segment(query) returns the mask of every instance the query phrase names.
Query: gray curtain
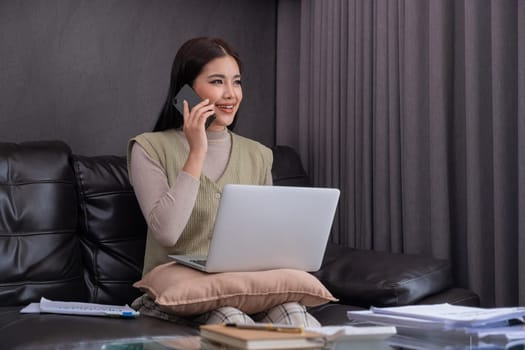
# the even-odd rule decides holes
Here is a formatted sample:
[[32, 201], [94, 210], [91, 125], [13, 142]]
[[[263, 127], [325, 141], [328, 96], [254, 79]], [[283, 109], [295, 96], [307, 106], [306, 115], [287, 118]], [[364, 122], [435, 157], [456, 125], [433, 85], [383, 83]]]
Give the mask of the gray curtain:
[[315, 185], [340, 187], [342, 194], [332, 238], [334, 242], [354, 247], [409, 253], [420, 253], [453, 260], [457, 285], [469, 288], [480, 294], [483, 306], [525, 305], [525, 264], [522, 252], [525, 246], [525, 0], [280, 0], [278, 15], [276, 142], [297, 147]]

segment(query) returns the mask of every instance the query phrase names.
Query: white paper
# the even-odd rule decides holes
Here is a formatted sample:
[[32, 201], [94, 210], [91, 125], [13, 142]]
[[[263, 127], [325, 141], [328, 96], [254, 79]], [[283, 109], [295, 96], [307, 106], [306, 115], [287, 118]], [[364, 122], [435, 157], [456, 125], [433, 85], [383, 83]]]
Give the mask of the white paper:
[[384, 314], [396, 316], [417, 318], [417, 319], [441, 322], [451, 325], [458, 326], [472, 327], [481, 326], [497, 322], [506, 321], [518, 318], [522, 318], [525, 314], [525, 307], [486, 308], [452, 305], [444, 302], [444, 304], [422, 305], [412, 305], [396, 307], [372, 307], [371, 311], [376, 314]]
[[489, 323], [490, 326], [466, 326], [448, 322], [441, 320], [432, 320], [382, 313], [376, 313], [371, 310], [364, 310], [360, 311], [347, 311], [348, 319], [369, 322], [385, 325], [392, 325], [396, 326], [398, 334], [407, 335], [414, 337], [421, 337], [430, 338], [435, 337], [438, 339], [445, 337], [451, 341], [458, 340], [466, 340], [505, 343], [516, 341], [520, 343], [525, 342], [525, 326], [522, 324], [510, 326], [507, 322], [501, 322]]
[[39, 303], [31, 303], [20, 311], [22, 313], [50, 313], [59, 314], [78, 315], [101, 316], [131, 317], [135, 317], [139, 315], [139, 313], [127, 305], [122, 306], [116, 305], [99, 304], [93, 303], [75, 302], [53, 301], [42, 297]]
[[443, 330], [448, 327], [441, 322], [436, 322], [428, 320], [423, 320], [414, 318], [384, 314], [379, 314], [369, 310], [361, 310], [359, 311], [348, 311], [347, 315], [350, 320], [370, 322], [385, 325], [392, 325], [398, 327], [405, 327], [430, 330]]
[[39, 303], [31, 303], [19, 311], [21, 312], [19, 313], [39, 313], [41, 312], [40, 308]]
[[336, 340], [355, 339], [384, 339], [397, 333], [395, 326], [327, 326], [307, 328], [305, 330], [319, 333], [325, 335], [328, 341]]
[[502, 340], [507, 341], [521, 340], [525, 340], [525, 327], [522, 325], [513, 325], [515, 326], [499, 327], [493, 328], [489, 328], [469, 329], [470, 332], [475, 332], [480, 339], [494, 341]]

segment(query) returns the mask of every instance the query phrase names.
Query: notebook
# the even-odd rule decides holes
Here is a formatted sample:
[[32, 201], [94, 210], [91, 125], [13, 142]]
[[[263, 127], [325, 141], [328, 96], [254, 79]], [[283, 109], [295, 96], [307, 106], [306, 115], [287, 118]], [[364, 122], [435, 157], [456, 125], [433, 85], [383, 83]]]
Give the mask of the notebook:
[[298, 332], [273, 331], [261, 329], [250, 329], [233, 327], [223, 324], [210, 324], [200, 326], [201, 344], [201, 349], [236, 349], [241, 350], [248, 349], [320, 349], [325, 348], [324, 336], [319, 333], [301, 330]]
[[306, 271], [316, 271], [320, 268], [338, 203], [340, 191], [335, 188], [247, 185], [229, 184], [224, 186], [220, 201], [207, 257], [199, 256], [169, 255], [170, 258], [182, 264], [207, 272], [256, 271], [283, 268], [296, 269]]

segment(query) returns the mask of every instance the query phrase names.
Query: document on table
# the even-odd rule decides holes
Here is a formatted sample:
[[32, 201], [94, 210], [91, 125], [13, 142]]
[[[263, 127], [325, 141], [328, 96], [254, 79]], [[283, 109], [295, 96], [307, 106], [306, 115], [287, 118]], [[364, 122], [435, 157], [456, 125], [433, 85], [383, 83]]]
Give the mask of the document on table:
[[451, 326], [476, 327], [488, 325], [513, 319], [522, 319], [525, 315], [525, 307], [484, 308], [455, 305], [444, 303], [443, 304], [423, 305], [412, 305], [396, 307], [372, 307], [371, 310], [374, 314], [382, 314], [395, 316], [406, 317], [437, 322], [442, 322]]
[[[495, 350], [514, 349], [514, 346], [523, 344], [523, 341], [518, 341], [488, 342], [480, 340], [476, 340], [467, 338], [461, 340], [459, 339], [451, 339], [443, 336], [430, 338], [426, 336], [415, 337], [403, 335], [395, 335], [386, 341], [391, 346], [402, 349], [427, 350]], [[520, 347], [516, 349], [523, 349]]]
[[398, 327], [403, 327], [430, 330], [443, 330], [447, 327], [441, 322], [436, 322], [428, 320], [417, 319], [415, 318], [375, 313], [370, 310], [362, 310], [358, 311], [348, 311], [347, 315], [350, 320], [356, 321], [371, 322], [376, 324], [391, 325]]
[[[445, 333], [448, 339], [475, 339], [479, 340], [503, 342], [525, 340], [525, 328], [522, 318], [525, 313], [525, 309], [521, 307], [503, 308], [484, 308], [468, 307], [445, 304], [438, 304], [434, 305], [421, 305], [381, 308], [373, 308], [362, 311], [347, 311], [348, 319], [386, 325], [395, 325], [399, 334], [414, 336], [424, 336], [428, 337], [437, 336], [442, 337]], [[519, 323], [511, 320], [521, 320]]]
[[378, 325], [356, 326], [348, 326], [328, 326], [305, 328], [305, 330], [322, 334], [325, 336], [328, 341], [336, 340], [341, 341], [345, 340], [368, 339], [384, 339], [396, 334], [396, 330], [395, 326], [382, 326]]
[[19, 312], [24, 313], [50, 313], [59, 314], [78, 315], [101, 316], [132, 318], [138, 316], [139, 312], [126, 305], [122, 306], [92, 303], [76, 302], [52, 301], [42, 297], [39, 303], [32, 303], [25, 307]]

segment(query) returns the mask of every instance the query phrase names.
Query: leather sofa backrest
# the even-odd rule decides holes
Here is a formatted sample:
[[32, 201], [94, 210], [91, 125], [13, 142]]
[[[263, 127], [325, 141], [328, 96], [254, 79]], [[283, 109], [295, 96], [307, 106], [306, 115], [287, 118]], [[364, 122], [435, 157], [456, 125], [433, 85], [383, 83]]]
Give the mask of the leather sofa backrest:
[[90, 302], [112, 304], [121, 304], [130, 303], [141, 293], [131, 285], [141, 277], [145, 246], [147, 227], [133, 191], [128, 179], [126, 159], [124, 157], [110, 156], [87, 157], [74, 155], [73, 162], [76, 176], [79, 199], [79, 230], [85, 269], [85, 281], [88, 288]]
[[0, 306], [23, 305], [31, 301], [38, 301], [41, 296], [69, 300], [84, 300], [87, 292], [83, 278], [83, 265], [80, 246], [77, 237], [77, 200], [74, 174], [69, 162], [71, 150], [64, 142], [29, 142], [20, 144], [0, 143]]
[[[130, 303], [141, 293], [131, 285], [141, 277], [146, 233], [147, 228], [128, 179], [125, 156], [101, 156], [91, 157], [72, 154], [67, 144], [59, 141], [41, 141], [21, 144], [0, 143], [0, 306], [23, 305], [37, 301], [43, 296], [49, 299], [79, 301], [113, 304]], [[308, 186], [310, 182], [297, 153], [291, 147], [275, 145], [272, 149], [274, 157], [272, 172], [274, 185]]]
[[303, 167], [302, 162], [297, 152], [289, 146], [281, 145], [272, 147], [273, 157], [272, 177], [274, 185], [289, 186], [310, 186], [311, 184], [308, 176]]

